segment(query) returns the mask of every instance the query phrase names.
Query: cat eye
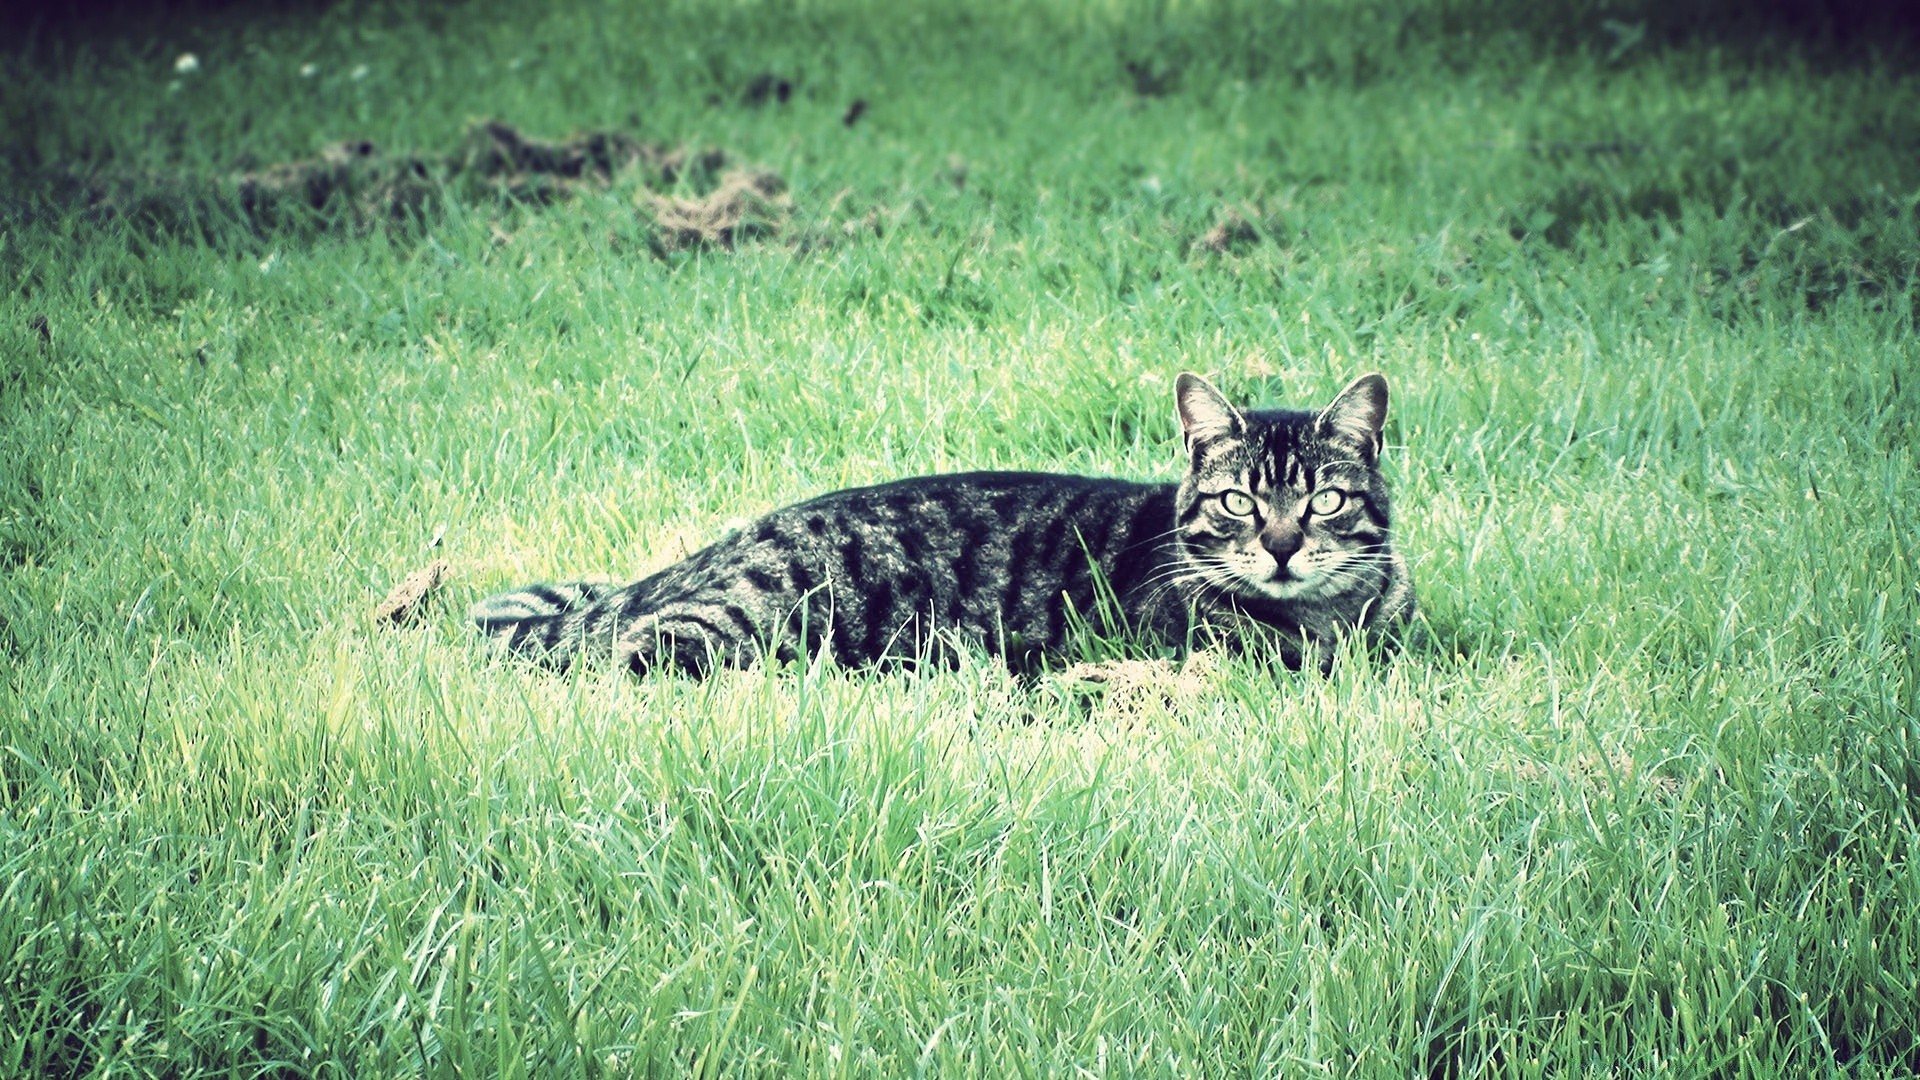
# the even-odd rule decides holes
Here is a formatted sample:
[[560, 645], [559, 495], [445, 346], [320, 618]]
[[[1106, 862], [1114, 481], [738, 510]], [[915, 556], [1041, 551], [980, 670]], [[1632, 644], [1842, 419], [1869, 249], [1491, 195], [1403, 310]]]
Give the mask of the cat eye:
[[1318, 516], [1329, 516], [1339, 511], [1346, 501], [1346, 496], [1343, 491], [1333, 488], [1324, 488], [1317, 491], [1311, 496], [1308, 507], [1311, 513]]
[[1219, 497], [1222, 507], [1230, 514], [1237, 517], [1249, 517], [1254, 512], [1255, 502], [1252, 496], [1245, 492], [1237, 490], [1229, 490], [1221, 493]]

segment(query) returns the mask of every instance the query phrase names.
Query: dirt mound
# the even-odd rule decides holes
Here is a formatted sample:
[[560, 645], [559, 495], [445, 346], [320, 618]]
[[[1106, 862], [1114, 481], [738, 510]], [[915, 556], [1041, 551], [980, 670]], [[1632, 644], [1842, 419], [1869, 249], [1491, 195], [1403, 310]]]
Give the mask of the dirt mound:
[[754, 77], [747, 85], [742, 96], [743, 103], [753, 107], [762, 107], [771, 102], [783, 105], [788, 102], [794, 90], [794, 86], [791, 80], [771, 72], [764, 72]]
[[660, 158], [659, 149], [615, 132], [592, 132], [561, 143], [530, 138], [504, 122], [489, 119], [470, 129], [462, 167], [510, 184], [538, 176], [577, 181], [587, 178], [608, 182], [619, 170], [643, 160]]
[[683, 182], [709, 187], [728, 163], [728, 155], [719, 149], [691, 149], [644, 142], [617, 132], [590, 132], [560, 142], [535, 139], [502, 122], [490, 119], [470, 127], [456, 171], [520, 199], [550, 191], [565, 194], [583, 186], [606, 190], [630, 175], [647, 186], [672, 186]]
[[1264, 217], [1254, 206], [1228, 207], [1218, 217], [1215, 224], [1205, 233], [1193, 241], [1191, 248], [1195, 254], [1225, 255], [1258, 243], [1268, 233]]
[[317, 157], [276, 164], [260, 170], [238, 173], [228, 179], [242, 214], [258, 226], [282, 225], [301, 208], [310, 211], [333, 211], [338, 217], [362, 227], [384, 220], [403, 219], [426, 208], [440, 190], [426, 162], [416, 157], [385, 155], [368, 140], [343, 140], [326, 146]]
[[501, 120], [473, 123], [456, 149], [444, 154], [387, 151], [366, 138], [332, 142], [314, 156], [237, 172], [214, 180], [149, 175], [92, 177], [73, 185], [75, 198], [96, 214], [170, 227], [190, 226], [225, 206], [255, 229], [298, 228], [358, 232], [417, 220], [443, 204], [505, 198], [524, 205], [545, 206], [583, 192], [629, 188], [656, 230], [656, 250], [668, 251], [700, 246], [731, 247], [746, 237], [778, 234], [788, 222], [793, 206], [782, 177], [765, 169], [733, 167], [724, 150], [664, 146], [612, 131], [590, 131], [560, 140], [535, 139]]
[[464, 199], [504, 196], [523, 203], [545, 204], [567, 198], [582, 190], [606, 190], [629, 181], [640, 187], [711, 186], [728, 159], [722, 151], [664, 147], [615, 132], [595, 131], [556, 141], [535, 138], [500, 120], [485, 120], [471, 125], [458, 150], [445, 156], [383, 151], [369, 140], [355, 139], [329, 144], [319, 155], [228, 177], [246, 214], [257, 219], [269, 219], [289, 201], [317, 211], [333, 211], [348, 224], [362, 227], [415, 214], [443, 195]]

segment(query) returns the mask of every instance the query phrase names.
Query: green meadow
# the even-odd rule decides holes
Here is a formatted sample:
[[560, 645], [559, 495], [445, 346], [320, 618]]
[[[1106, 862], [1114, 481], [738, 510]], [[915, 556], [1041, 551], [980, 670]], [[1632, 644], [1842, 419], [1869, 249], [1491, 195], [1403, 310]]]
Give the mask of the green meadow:
[[[133, 6], [21, 22], [0, 57], [0, 1076], [536, 1076], [1905, 1077], [1920, 1072], [1920, 460], [1920, 78], [1914, 42], [1844, 6], [1418, 0], [654, 3]], [[543, 578], [638, 577], [772, 507], [839, 487], [945, 470], [1014, 467], [1172, 480], [1182, 466], [1170, 388], [1181, 370], [1205, 372], [1236, 400], [1315, 407], [1365, 370], [1391, 380], [1387, 467], [1423, 613], [1396, 641], [1346, 643], [1331, 677], [1284, 671], [1265, 654], [1123, 659], [1017, 677], [983, 655], [934, 671], [845, 671], [817, 661], [690, 679], [541, 671], [491, 655], [463, 614], [486, 593]], [[373, 614], [391, 585], [441, 559], [446, 580], [397, 624]]]

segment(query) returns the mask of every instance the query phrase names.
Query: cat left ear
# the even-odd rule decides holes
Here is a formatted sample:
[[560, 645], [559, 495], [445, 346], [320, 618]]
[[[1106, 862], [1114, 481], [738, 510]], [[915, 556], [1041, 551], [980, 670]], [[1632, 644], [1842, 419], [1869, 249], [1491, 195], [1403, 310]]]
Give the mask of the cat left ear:
[[1368, 373], [1354, 380], [1320, 414], [1317, 422], [1323, 431], [1339, 434], [1362, 444], [1372, 456], [1378, 456], [1382, 443], [1382, 431], [1388, 410], [1389, 394], [1387, 382], [1380, 373]]
[[1209, 441], [1241, 433], [1244, 429], [1244, 419], [1224, 396], [1202, 377], [1191, 373], [1181, 373], [1176, 380], [1176, 412], [1184, 433], [1187, 447], [1192, 447], [1196, 441]]

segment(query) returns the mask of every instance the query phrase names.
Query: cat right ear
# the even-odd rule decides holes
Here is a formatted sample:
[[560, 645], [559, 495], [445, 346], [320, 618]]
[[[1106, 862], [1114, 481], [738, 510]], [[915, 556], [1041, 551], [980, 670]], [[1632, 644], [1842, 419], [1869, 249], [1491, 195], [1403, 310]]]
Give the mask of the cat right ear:
[[1192, 373], [1180, 373], [1175, 382], [1176, 413], [1183, 430], [1186, 444], [1190, 449], [1196, 442], [1209, 441], [1244, 433], [1245, 423], [1240, 413], [1205, 379]]
[[1373, 458], [1378, 456], [1382, 443], [1382, 432], [1388, 408], [1389, 392], [1384, 376], [1378, 373], [1361, 375], [1348, 385], [1318, 417], [1318, 425], [1323, 431], [1340, 434], [1360, 444]]

